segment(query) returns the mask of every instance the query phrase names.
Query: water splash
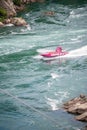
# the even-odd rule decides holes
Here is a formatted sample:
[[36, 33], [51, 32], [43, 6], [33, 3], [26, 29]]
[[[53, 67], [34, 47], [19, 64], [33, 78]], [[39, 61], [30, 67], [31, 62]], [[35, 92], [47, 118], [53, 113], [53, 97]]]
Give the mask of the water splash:
[[51, 73], [52, 78], [55, 79], [59, 77], [59, 75], [55, 73]]
[[47, 102], [51, 107], [52, 110], [55, 111], [53, 110], [58, 110], [57, 103], [58, 105], [58, 100], [53, 99], [49, 98], [47, 98]]

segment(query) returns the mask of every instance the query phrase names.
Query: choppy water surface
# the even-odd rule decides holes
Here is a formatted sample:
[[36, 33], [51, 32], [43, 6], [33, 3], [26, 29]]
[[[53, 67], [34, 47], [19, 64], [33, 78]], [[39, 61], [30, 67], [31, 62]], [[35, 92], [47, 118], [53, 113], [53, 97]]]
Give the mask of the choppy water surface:
[[[29, 12], [28, 11], [20, 15], [25, 18], [30, 26], [26, 27], [5, 27], [0, 29], [0, 130], [77, 130], [82, 128], [85, 124], [81, 122], [75, 121], [73, 116], [64, 112], [61, 108], [62, 104], [66, 101], [81, 94], [87, 94], [87, 4], [83, 5], [74, 6], [66, 5], [56, 3], [52, 3], [47, 5], [39, 5], [37, 9]], [[39, 59], [37, 51], [40, 50], [54, 50], [58, 46], [62, 46], [64, 50], [69, 51], [69, 56], [50, 61], [44, 61]], [[52, 15], [48, 14], [47, 11], [51, 11], [54, 13]]]

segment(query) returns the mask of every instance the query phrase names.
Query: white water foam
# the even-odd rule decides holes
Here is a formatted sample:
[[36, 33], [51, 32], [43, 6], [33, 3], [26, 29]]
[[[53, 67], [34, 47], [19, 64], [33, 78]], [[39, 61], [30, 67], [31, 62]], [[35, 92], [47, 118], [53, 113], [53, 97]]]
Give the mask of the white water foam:
[[51, 73], [52, 78], [55, 79], [59, 77], [59, 75], [55, 73]]
[[51, 107], [51, 108], [53, 111], [58, 110], [57, 103], [58, 105], [58, 100], [49, 98], [47, 98], [47, 102]]
[[22, 32], [30, 31], [31, 30], [31, 26], [29, 24], [25, 26], [26, 28], [25, 29], [21, 29]]
[[40, 54], [53, 51], [54, 50], [48, 50], [50, 49], [46, 50], [48, 49], [39, 49], [36, 51]]
[[8, 26], [6, 27], [11, 27], [15, 25], [13, 24], [9, 23], [11, 24], [6, 24], [5, 27]]

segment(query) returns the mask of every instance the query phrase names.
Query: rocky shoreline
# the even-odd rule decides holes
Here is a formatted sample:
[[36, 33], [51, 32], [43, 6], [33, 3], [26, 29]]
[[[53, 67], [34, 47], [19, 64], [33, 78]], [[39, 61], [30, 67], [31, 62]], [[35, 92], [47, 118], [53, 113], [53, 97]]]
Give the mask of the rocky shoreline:
[[[65, 110], [69, 113], [74, 114], [75, 115], [75, 119], [79, 121], [87, 122], [87, 96], [83, 95], [80, 95], [80, 96], [70, 100], [71, 101], [69, 101], [65, 103], [64, 102], [63, 109]], [[87, 130], [87, 126], [86, 126], [84, 130]]]
[[35, 2], [44, 2], [44, 0], [0, 0], [0, 27], [3, 27], [9, 24], [13, 24], [15, 26], [26, 26], [27, 24], [27, 22], [22, 18], [15, 17], [17, 16], [17, 12], [21, 11], [25, 9], [25, 5], [28, 4]]

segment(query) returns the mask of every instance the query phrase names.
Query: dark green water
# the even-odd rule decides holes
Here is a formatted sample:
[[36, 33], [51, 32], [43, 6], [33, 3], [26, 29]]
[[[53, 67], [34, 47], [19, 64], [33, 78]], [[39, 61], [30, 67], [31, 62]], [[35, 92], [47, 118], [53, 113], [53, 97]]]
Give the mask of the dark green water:
[[[31, 25], [26, 28], [24, 27], [8, 27], [0, 28], [0, 130], [81, 130], [86, 124], [76, 121], [75, 120], [73, 115], [68, 114], [61, 109], [62, 104], [66, 101], [81, 94], [87, 94], [87, 4], [73, 5], [74, 6], [69, 5], [65, 5], [56, 3], [37, 5], [37, 8], [33, 8], [33, 10], [29, 12], [28, 10], [21, 14], [20, 15]], [[50, 49], [54, 49], [58, 46], [62, 46], [66, 50], [70, 52], [69, 57], [46, 62], [43, 61], [38, 58], [36, 58], [38, 54], [37, 51], [42, 49], [46, 50]], [[52, 16], [46, 15], [49, 10], [54, 12]]]

